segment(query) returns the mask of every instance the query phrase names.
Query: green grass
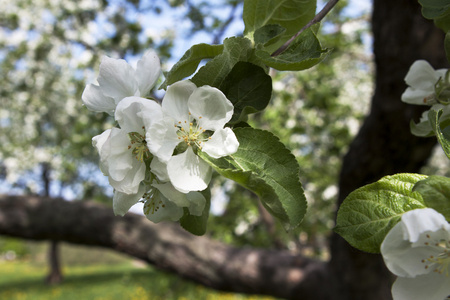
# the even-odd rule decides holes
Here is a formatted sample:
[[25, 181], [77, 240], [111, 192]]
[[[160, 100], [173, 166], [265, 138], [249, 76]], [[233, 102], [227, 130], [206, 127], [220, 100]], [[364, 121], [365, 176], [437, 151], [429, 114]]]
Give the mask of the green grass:
[[215, 299], [226, 300], [268, 300], [274, 298], [251, 296], [217, 292], [183, 280], [173, 275], [162, 272], [149, 267], [137, 267], [130, 263], [126, 263], [103, 265], [71, 266], [64, 267], [64, 280], [62, 284], [55, 286], [49, 286], [44, 283], [44, 279], [47, 272], [45, 266], [22, 261], [0, 261], [0, 299], [5, 300], [114, 300], [168, 300], [172, 299], [189, 300], [211, 300]]

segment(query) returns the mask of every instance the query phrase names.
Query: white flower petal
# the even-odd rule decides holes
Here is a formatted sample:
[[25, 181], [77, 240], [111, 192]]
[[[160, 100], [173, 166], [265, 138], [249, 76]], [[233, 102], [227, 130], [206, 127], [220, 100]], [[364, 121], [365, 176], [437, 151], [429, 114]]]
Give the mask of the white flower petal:
[[115, 59], [104, 56], [101, 62], [98, 80], [99, 84], [104, 95], [114, 98], [116, 104], [125, 97], [134, 96], [139, 96], [138, 84], [135, 79], [135, 71], [124, 59]]
[[110, 174], [109, 181], [110, 185], [116, 189], [117, 191], [122, 192], [128, 194], [132, 194], [137, 193], [139, 188], [140, 184], [145, 178], [146, 167], [144, 163], [133, 158], [131, 161], [131, 165], [126, 175], [123, 179], [116, 181], [112, 175], [112, 171], [115, 170], [111, 166], [115, 164], [110, 164], [110, 169], [109, 167]]
[[194, 153], [190, 146], [186, 151], [171, 158], [168, 163], [167, 168], [170, 180], [175, 188], [182, 192], [195, 191], [200, 191], [206, 189], [211, 179], [212, 174], [212, 170], [210, 166]]
[[141, 185], [139, 188], [138, 192], [134, 194], [127, 194], [116, 191], [114, 192], [113, 201], [113, 210], [115, 215], [119, 215], [122, 216], [135, 204], [140, 200], [145, 191], [145, 186]]
[[167, 91], [163, 99], [162, 103], [162, 107], [164, 114], [173, 118], [177, 122], [181, 121], [182, 122], [186, 121], [189, 122], [188, 100], [190, 96], [196, 88], [196, 85], [190, 81], [186, 80], [177, 82], [168, 87]]
[[107, 164], [107, 175], [113, 177], [113, 181], [118, 181], [123, 180], [128, 173], [132, 167], [132, 162], [133, 158], [128, 149], [129, 139], [126, 133], [120, 129], [116, 128], [112, 128], [108, 137], [104, 142], [99, 152], [101, 161]]
[[394, 283], [392, 289], [393, 300], [443, 300], [450, 295], [450, 277], [433, 272], [429, 274], [415, 277], [416, 278], [408, 278], [398, 277]]
[[201, 216], [205, 207], [206, 201], [205, 197], [200, 193], [198, 192], [189, 192], [186, 196], [190, 203], [189, 207], [188, 207], [190, 215]]
[[159, 158], [155, 156], [152, 160], [150, 167], [152, 173], [155, 174], [160, 181], [165, 182], [169, 181], [169, 177], [167, 171], [167, 164], [158, 159]]
[[143, 133], [144, 128], [148, 128], [151, 127], [152, 123], [160, 121], [163, 117], [161, 107], [159, 104], [152, 100], [147, 99], [138, 97], [128, 97], [121, 100], [117, 106], [115, 114], [115, 118], [123, 130], [128, 133], [133, 132]]
[[219, 89], [208, 86], [203, 86], [196, 89], [189, 98], [188, 105], [189, 110], [194, 118], [198, 120], [200, 126], [206, 130], [212, 130], [214, 131], [223, 128], [226, 123], [230, 120], [233, 114], [234, 108], [232, 104]]
[[[107, 141], [110, 136], [111, 132], [111, 129], [108, 129], [101, 134], [93, 137], [92, 142], [93, 146], [97, 149], [98, 153], [101, 154], [104, 145]], [[102, 158], [100, 155], [100, 169], [105, 176], [109, 176], [107, 160], [106, 156]]]
[[431, 232], [435, 232], [441, 229], [445, 229], [450, 231], [450, 226], [443, 215], [439, 213], [433, 209], [429, 208], [425, 208], [423, 209], [417, 209], [407, 212], [402, 215], [402, 219], [400, 223], [404, 234], [403, 239], [410, 241], [412, 243], [420, 242], [422, 244], [424, 233], [431, 231]]
[[135, 76], [139, 89], [141, 97], [147, 96], [149, 92], [155, 85], [161, 73], [161, 69], [159, 57], [157, 55], [153, 50], [148, 50], [144, 55], [138, 62], [136, 71]]
[[169, 117], [164, 117], [164, 119], [157, 122], [153, 123], [151, 127], [147, 130], [146, 135], [147, 146], [148, 146], [150, 152], [164, 162], [168, 162], [172, 155], [175, 148], [180, 142], [180, 140], [177, 134], [176, 129], [173, 124], [174, 124], [173, 120]]
[[108, 139], [111, 133], [112, 129], [108, 129], [101, 134], [93, 137], [92, 139], [92, 143], [95, 148], [97, 148], [97, 151], [100, 153], [105, 143]]
[[99, 152], [100, 156], [100, 167], [103, 173], [109, 177], [109, 182], [117, 191], [128, 194], [134, 194], [138, 192], [139, 185], [142, 180], [144, 180], [146, 168], [145, 164], [133, 157], [132, 153], [128, 147], [130, 141], [126, 132], [117, 128], [113, 128], [93, 138], [93, 143]]
[[[401, 264], [398, 263], [398, 259], [403, 257], [405, 253], [410, 246], [410, 242], [403, 239], [403, 233], [401, 223], [399, 222], [389, 231], [382, 243], [380, 249], [382, 255], [385, 263], [388, 269], [394, 274], [398, 276], [408, 276], [412, 272], [409, 270], [405, 270], [405, 267]], [[408, 267], [408, 265], [405, 266]]]
[[425, 100], [425, 98], [429, 97], [430, 95], [434, 94], [434, 89], [428, 89], [424, 90], [412, 88], [413, 87], [408, 87], [402, 95], [401, 98], [402, 101], [410, 104], [421, 105], [429, 105]]
[[183, 215], [183, 208], [178, 206], [166, 198], [160, 193], [156, 192], [151, 200], [147, 200], [144, 205], [144, 213], [149, 220], [155, 223], [158, 223], [164, 221], [178, 221]]
[[211, 137], [212, 138], [205, 143], [202, 148], [202, 151], [206, 152], [208, 155], [214, 158], [218, 158], [229, 155], [235, 153], [238, 149], [239, 143], [234, 133], [231, 129], [227, 127], [227, 128], [217, 130]]
[[190, 203], [185, 193], [181, 193], [180, 191], [176, 190], [170, 182], [166, 182], [168, 183], [159, 184], [155, 183], [151, 185], [159, 190], [162, 195], [180, 207], [185, 207], [189, 206]]
[[97, 112], [105, 112], [112, 115], [116, 107], [116, 104], [114, 99], [103, 94], [100, 87], [98, 85], [88, 84], [82, 94], [82, 102], [89, 110]]
[[434, 93], [434, 85], [438, 80], [440, 76], [428, 62], [424, 60], [416, 60], [411, 66], [405, 78], [405, 82], [410, 86], [416, 89], [425, 90], [429, 90]]

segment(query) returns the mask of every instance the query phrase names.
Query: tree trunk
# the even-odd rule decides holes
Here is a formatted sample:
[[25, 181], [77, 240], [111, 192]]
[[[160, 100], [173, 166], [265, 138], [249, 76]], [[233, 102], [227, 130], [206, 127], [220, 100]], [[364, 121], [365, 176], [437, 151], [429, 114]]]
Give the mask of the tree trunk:
[[[443, 42], [444, 37], [443, 32], [435, 27], [433, 23], [424, 19], [421, 14], [421, 9], [417, 1], [403, 0], [374, 0], [372, 23], [376, 72], [376, 87], [372, 102], [370, 115], [366, 119], [343, 161], [339, 184], [339, 205], [348, 194], [359, 187], [377, 180], [386, 175], [405, 172], [418, 172], [430, 155], [436, 142], [435, 138], [418, 138], [410, 133], [409, 124], [412, 117], [417, 121], [425, 108], [405, 104], [399, 100], [406, 87], [403, 79], [412, 63], [418, 59], [426, 59], [435, 67], [447, 67]], [[367, 254], [353, 248], [335, 233], [332, 237], [331, 251], [332, 255], [331, 266], [334, 288], [337, 293], [334, 299], [374, 300], [391, 299], [390, 290], [393, 278], [385, 267], [380, 255]]]
[[[56, 285], [62, 282], [63, 278], [60, 263], [59, 251], [59, 247], [57, 241], [52, 240], [49, 245], [47, 257], [48, 259], [49, 274], [47, 275], [45, 280], [47, 284], [52, 285]], [[50, 176], [51, 168], [49, 163], [42, 163], [42, 179], [44, 187], [44, 196], [49, 198], [50, 194]]]
[[50, 285], [55, 285], [59, 284], [63, 281], [63, 277], [61, 269], [60, 262], [59, 243], [56, 241], [52, 240], [49, 244], [48, 255], [48, 259], [49, 273], [46, 278], [46, 283]]

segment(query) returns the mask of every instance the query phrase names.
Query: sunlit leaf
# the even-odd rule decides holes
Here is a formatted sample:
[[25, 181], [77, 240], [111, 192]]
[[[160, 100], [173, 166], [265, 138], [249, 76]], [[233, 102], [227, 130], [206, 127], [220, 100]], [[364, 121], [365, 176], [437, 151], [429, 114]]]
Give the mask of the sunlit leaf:
[[270, 132], [247, 127], [233, 129], [240, 143], [238, 151], [232, 155], [218, 159], [213, 159], [203, 152], [199, 151], [199, 155], [214, 168], [217, 172], [226, 177], [233, 180], [256, 194], [264, 206], [270, 213], [281, 221], [287, 231], [298, 226], [302, 220], [305, 213], [307, 205], [302, 186], [299, 180], [299, 167], [295, 158], [285, 146]]
[[181, 80], [193, 74], [197, 69], [199, 64], [202, 60], [207, 59], [213, 58], [218, 55], [222, 53], [223, 49], [223, 45], [198, 44], [191, 47], [183, 56], [172, 68], [167, 74], [165, 74], [166, 79], [160, 88], [166, 89], [167, 86], [172, 84], [177, 81]]
[[349, 194], [339, 209], [337, 217], [337, 224], [335, 231], [354, 247], [364, 251], [375, 253], [379, 253], [381, 244], [389, 230], [400, 220], [402, 214], [407, 211], [425, 207], [422, 197], [419, 193], [412, 191], [415, 183], [426, 178], [426, 176], [417, 174], [397, 174], [392, 176], [387, 176], [374, 183], [362, 187]]
[[439, 176], [434, 175], [427, 178], [416, 183], [413, 190], [419, 192], [422, 196], [426, 206], [434, 209], [443, 215], [450, 222], [450, 178]]

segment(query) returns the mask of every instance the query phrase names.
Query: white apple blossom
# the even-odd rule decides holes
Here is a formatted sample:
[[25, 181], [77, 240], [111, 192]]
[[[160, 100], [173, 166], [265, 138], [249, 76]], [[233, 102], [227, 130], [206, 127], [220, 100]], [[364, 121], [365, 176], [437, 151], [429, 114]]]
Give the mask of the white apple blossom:
[[195, 153], [202, 151], [214, 158], [218, 158], [235, 153], [240, 145], [233, 131], [229, 128], [224, 128], [225, 124], [230, 120], [233, 114], [233, 105], [220, 90], [209, 86], [198, 87], [190, 81], [182, 81], [169, 86], [162, 102], [162, 108], [163, 118], [150, 127], [146, 134], [147, 144], [151, 153], [167, 165], [168, 176], [173, 186], [178, 190], [185, 193], [192, 191], [200, 191], [206, 189], [211, 178], [212, 168]]
[[393, 300], [443, 300], [450, 296], [450, 225], [441, 214], [430, 208], [411, 210], [403, 214], [400, 222], [393, 227], [385, 238], [381, 246], [381, 253], [388, 269], [398, 277], [392, 288]]
[[114, 213], [122, 215], [125, 214], [131, 206], [135, 204], [145, 192], [145, 187], [142, 186], [142, 182], [145, 178], [146, 174], [146, 166], [145, 159], [150, 157], [145, 138], [145, 128], [150, 127], [152, 122], [163, 117], [160, 109], [160, 105], [151, 100], [137, 97], [128, 97], [119, 102], [115, 113], [115, 117], [121, 128], [112, 128], [93, 138], [93, 144], [98, 150], [100, 157], [100, 167], [103, 173], [109, 177], [110, 184], [114, 187], [115, 191], [113, 202]]
[[[450, 84], [448, 81], [447, 69], [434, 70], [432, 66], [425, 60], [418, 60], [412, 64], [405, 78], [405, 81], [409, 86], [402, 95], [402, 101], [408, 103], [418, 105], [427, 105], [436, 111], [443, 108], [443, 113], [441, 117], [441, 122], [450, 118], [450, 106], [444, 104], [448, 104], [447, 93], [448, 93], [446, 85]], [[411, 128], [413, 134], [417, 136], [429, 136], [434, 134], [432, 127], [428, 119], [429, 109], [422, 114], [420, 121]]]
[[82, 100], [88, 109], [98, 112], [106, 112], [112, 115], [120, 101], [129, 96], [146, 97], [151, 89], [154, 87], [161, 73], [160, 61], [154, 50], [149, 50], [144, 55], [137, 63], [136, 70], [124, 60], [111, 58], [104, 56], [101, 61], [99, 75], [97, 80], [98, 84], [91, 84], [87, 85], [82, 95]]
[[435, 70], [426, 60], [418, 60], [412, 64], [405, 78], [405, 81], [409, 87], [405, 91], [402, 95], [402, 101], [407, 103], [419, 105], [432, 105], [437, 103], [435, 99], [435, 86], [441, 78], [444, 78], [447, 70], [443, 69]]

